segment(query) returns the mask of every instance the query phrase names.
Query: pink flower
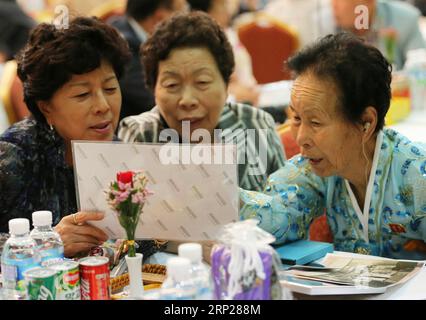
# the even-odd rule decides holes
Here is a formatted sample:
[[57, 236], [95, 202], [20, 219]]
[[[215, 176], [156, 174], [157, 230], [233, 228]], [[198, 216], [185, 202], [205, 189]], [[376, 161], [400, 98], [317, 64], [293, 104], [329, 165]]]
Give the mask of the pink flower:
[[130, 192], [130, 190], [126, 190], [126, 191], [119, 193], [117, 198], [116, 199], [117, 202], [120, 203], [124, 202], [125, 201], [129, 198]]
[[125, 191], [123, 190], [128, 190], [132, 188], [132, 184], [130, 183], [125, 183], [118, 181], [118, 185], [120, 190]]
[[[126, 232], [128, 240], [134, 240], [136, 227], [143, 207], [147, 200], [148, 195], [149, 196], [154, 194], [146, 188], [148, 180], [142, 171], [117, 172], [117, 180], [112, 182], [109, 186], [109, 189], [105, 191], [108, 205], [114, 210], [120, 223]], [[135, 251], [134, 244], [129, 244], [129, 256], [135, 256]]]
[[144, 194], [139, 192], [138, 192], [132, 195], [132, 203], [137, 204], [143, 204], [146, 200], [146, 198]]

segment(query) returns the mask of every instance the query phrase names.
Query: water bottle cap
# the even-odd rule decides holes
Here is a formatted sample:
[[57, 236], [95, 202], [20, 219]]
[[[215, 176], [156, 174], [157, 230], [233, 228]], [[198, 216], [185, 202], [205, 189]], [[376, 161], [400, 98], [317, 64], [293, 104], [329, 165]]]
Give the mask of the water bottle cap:
[[202, 260], [202, 246], [198, 243], [187, 243], [179, 245], [178, 250], [178, 255], [181, 257], [186, 258], [190, 260], [192, 264], [196, 263], [200, 263]]
[[17, 219], [13, 219], [9, 220], [9, 232], [14, 235], [21, 235], [29, 232], [30, 226], [29, 220], [25, 218], [15, 218]]
[[33, 212], [32, 216], [33, 226], [51, 226], [52, 224], [52, 212], [50, 211], [35, 211], [37, 212]]
[[182, 281], [188, 279], [190, 275], [191, 263], [189, 259], [180, 257], [172, 257], [174, 258], [169, 258], [167, 261], [167, 275], [178, 281]]

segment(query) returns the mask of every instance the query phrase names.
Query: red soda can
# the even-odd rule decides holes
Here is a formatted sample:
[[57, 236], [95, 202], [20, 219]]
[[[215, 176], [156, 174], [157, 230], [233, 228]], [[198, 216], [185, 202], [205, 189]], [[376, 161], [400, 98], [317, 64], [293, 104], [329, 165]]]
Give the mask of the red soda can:
[[89, 256], [79, 260], [80, 276], [81, 300], [110, 300], [110, 289], [109, 285], [110, 281], [109, 260], [107, 257], [95, 256]]

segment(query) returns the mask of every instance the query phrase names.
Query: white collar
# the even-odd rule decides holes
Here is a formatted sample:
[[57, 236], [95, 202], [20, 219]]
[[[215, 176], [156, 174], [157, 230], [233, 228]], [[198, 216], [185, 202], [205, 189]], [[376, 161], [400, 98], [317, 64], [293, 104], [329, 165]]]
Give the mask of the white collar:
[[364, 240], [369, 243], [368, 230], [369, 222], [368, 224], [369, 216], [369, 212], [371, 204], [371, 200], [375, 178], [378, 161], [382, 143], [383, 139], [383, 131], [380, 131], [377, 136], [376, 143], [373, 160], [368, 183], [366, 191], [365, 199], [363, 211], [361, 210], [348, 180], [345, 179], [345, 184], [350, 197], [351, 202], [360, 222], [361, 222], [363, 231]]
[[144, 43], [148, 38], [148, 34], [136, 20], [130, 17], [129, 16], [128, 21], [129, 23], [132, 28], [141, 42], [142, 43]]

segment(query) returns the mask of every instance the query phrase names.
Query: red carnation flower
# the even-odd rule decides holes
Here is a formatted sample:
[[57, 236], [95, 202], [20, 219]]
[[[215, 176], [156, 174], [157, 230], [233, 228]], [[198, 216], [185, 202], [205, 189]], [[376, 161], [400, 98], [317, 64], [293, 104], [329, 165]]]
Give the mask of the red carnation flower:
[[133, 177], [134, 173], [132, 171], [129, 171], [125, 172], [121, 172], [117, 173], [117, 181], [122, 183], [125, 184], [131, 183], [132, 188], [133, 186]]

